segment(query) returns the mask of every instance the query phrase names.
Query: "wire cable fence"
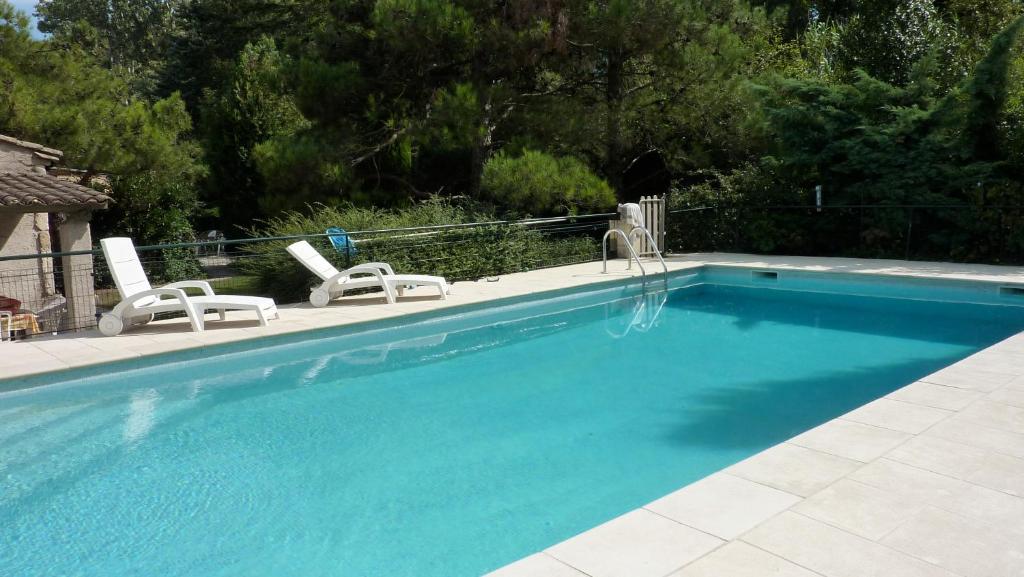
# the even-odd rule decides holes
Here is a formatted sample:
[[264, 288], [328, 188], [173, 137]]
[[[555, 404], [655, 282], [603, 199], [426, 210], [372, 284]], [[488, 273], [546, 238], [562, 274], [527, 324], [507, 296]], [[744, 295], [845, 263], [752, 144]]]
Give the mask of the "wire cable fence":
[[1007, 205], [923, 204], [897, 205], [788, 205], [744, 206], [736, 205], [677, 207], [669, 211], [669, 249], [675, 252], [732, 252], [964, 262], [982, 262], [1000, 264], [1024, 264], [1024, 206]]
[[[305, 239], [340, 270], [365, 262], [390, 262], [397, 272], [445, 276], [450, 282], [472, 280], [535, 269], [601, 260], [600, 238], [608, 228], [608, 220], [617, 216], [613, 213], [513, 221], [498, 221], [346, 232], [349, 244], [338, 249], [333, 242], [340, 235], [324, 233], [181, 243], [135, 247], [141, 262], [153, 287], [182, 280], [200, 279], [208, 281], [216, 293], [275, 297], [279, 304], [303, 302], [308, 298], [310, 286], [319, 281], [285, 252], [286, 245]], [[94, 327], [100, 315], [121, 301], [101, 250], [95, 250], [0, 257], [0, 309], [12, 312], [13, 320], [3, 319], [0, 338], [8, 331], [15, 336], [76, 330]]]

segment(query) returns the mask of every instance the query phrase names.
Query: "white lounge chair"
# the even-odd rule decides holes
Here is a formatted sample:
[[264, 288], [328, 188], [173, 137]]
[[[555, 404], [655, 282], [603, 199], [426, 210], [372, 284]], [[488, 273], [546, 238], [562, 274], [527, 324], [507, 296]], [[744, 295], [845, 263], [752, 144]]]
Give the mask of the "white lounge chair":
[[413, 288], [417, 286], [435, 286], [439, 291], [442, 299], [447, 299], [449, 287], [445, 279], [437, 276], [419, 275], [396, 275], [388, 263], [366, 263], [352, 267], [340, 272], [332, 265], [313, 247], [306, 241], [299, 241], [288, 246], [287, 251], [308, 269], [323, 281], [321, 285], [311, 289], [310, 302], [314, 307], [324, 307], [333, 299], [341, 296], [347, 290], [378, 287], [382, 289], [388, 302], [395, 303], [396, 295], [401, 296], [406, 287]]
[[[152, 288], [135, 250], [132, 240], [128, 238], [116, 237], [101, 240], [102, 249], [112, 276], [122, 299], [111, 312], [103, 314], [99, 322], [99, 328], [102, 334], [109, 336], [117, 335], [132, 321], [143, 324], [152, 320], [154, 314], [168, 312], [185, 312], [194, 331], [201, 332], [205, 329], [204, 316], [207, 310], [216, 310], [223, 321], [227, 310], [254, 310], [261, 326], [267, 326], [269, 318], [279, 318], [275, 303], [271, 298], [230, 295], [216, 295], [209, 283], [202, 281], [184, 281], [172, 283], [159, 288]], [[187, 296], [184, 288], [196, 288], [202, 290], [203, 296]]]

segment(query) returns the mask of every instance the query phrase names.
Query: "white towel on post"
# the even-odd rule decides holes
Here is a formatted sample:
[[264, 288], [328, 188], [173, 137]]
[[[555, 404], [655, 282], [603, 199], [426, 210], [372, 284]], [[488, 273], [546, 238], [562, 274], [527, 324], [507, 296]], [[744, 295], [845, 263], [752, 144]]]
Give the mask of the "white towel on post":
[[633, 203], [628, 203], [624, 204], [619, 204], [618, 207], [620, 218], [633, 227], [644, 227], [645, 225], [643, 213], [639, 204]]

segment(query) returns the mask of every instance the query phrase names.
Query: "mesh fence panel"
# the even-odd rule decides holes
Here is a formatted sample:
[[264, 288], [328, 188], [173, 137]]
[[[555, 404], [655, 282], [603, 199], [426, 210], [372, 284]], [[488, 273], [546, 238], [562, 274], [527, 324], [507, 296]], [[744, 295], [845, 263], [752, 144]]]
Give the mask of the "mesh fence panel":
[[679, 208], [670, 211], [668, 218], [669, 250], [676, 252], [742, 252], [780, 254], [1015, 264], [1024, 264], [1024, 206], [901, 205], [813, 206], [726, 206]]
[[[284, 247], [298, 240], [307, 240], [340, 269], [364, 262], [390, 262], [397, 272], [441, 275], [453, 282], [601, 259], [600, 238], [607, 229], [610, 215], [588, 215], [579, 217], [385, 230], [348, 232], [355, 250], [343, 252], [333, 247], [326, 234], [319, 234], [137, 247], [137, 254], [154, 288], [172, 282], [195, 279], [208, 280], [216, 293], [275, 297], [280, 304], [300, 302], [308, 298], [308, 289], [315, 279], [285, 252]], [[7, 306], [14, 315], [11, 327], [17, 336], [84, 329], [95, 326], [100, 315], [121, 301], [101, 250], [84, 252], [0, 257], [0, 310]]]

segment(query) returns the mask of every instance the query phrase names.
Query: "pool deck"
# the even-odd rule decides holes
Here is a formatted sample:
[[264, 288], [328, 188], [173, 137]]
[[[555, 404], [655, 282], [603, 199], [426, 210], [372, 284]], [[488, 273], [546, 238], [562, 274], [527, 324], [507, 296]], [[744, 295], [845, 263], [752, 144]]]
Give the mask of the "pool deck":
[[[926, 576], [997, 577], [1024, 576], [1024, 336], [1023, 332], [873, 402], [606, 523], [492, 573], [491, 577], [922, 577]], [[262, 328], [245, 313], [229, 313], [228, 321], [209, 321], [205, 333], [189, 333], [187, 322], [175, 319], [134, 328], [117, 337], [103, 337], [94, 331], [0, 344], [0, 377], [20, 376], [297, 331], [362, 322], [624, 278], [624, 261], [609, 263], [611, 274], [603, 275], [597, 262], [502, 276], [499, 281], [456, 283], [447, 302], [425, 289], [413, 290], [405, 300], [390, 306], [375, 296], [348, 297], [320, 310], [304, 305], [280, 308], [281, 318]], [[726, 254], [693, 254], [669, 258], [670, 271], [710, 264], [782, 269], [944, 278], [1024, 284], [1024, 268], [835, 258], [772, 257]]]

